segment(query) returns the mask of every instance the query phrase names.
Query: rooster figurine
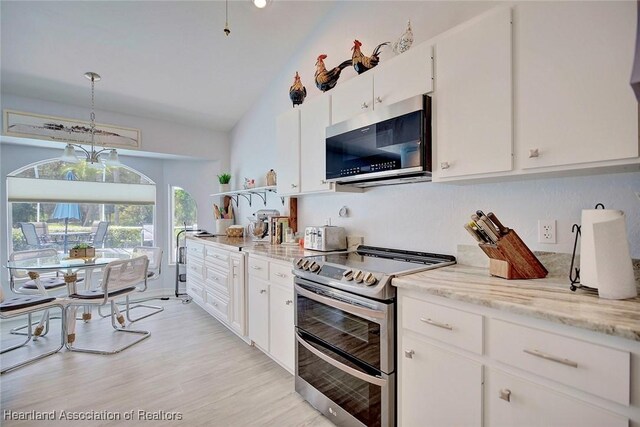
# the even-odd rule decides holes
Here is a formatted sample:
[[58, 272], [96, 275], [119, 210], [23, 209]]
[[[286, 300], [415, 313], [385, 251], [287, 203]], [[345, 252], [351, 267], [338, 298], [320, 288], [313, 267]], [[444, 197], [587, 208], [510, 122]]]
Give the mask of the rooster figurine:
[[352, 65], [352, 60], [347, 60], [343, 62], [336, 67], [328, 71], [325, 66], [324, 61], [327, 57], [324, 53], [318, 56], [316, 64], [315, 81], [316, 85], [321, 91], [325, 92], [335, 87], [340, 76], [342, 70], [347, 67]]
[[379, 63], [379, 57], [380, 49], [384, 46], [389, 44], [389, 42], [385, 42], [378, 45], [374, 50], [372, 54], [368, 57], [363, 54], [360, 48], [362, 45], [361, 41], [355, 40], [354, 41], [352, 60], [354, 68], [358, 74], [360, 74], [373, 68]]
[[289, 95], [294, 107], [302, 104], [307, 94], [306, 88], [302, 85], [300, 77], [298, 72], [295, 73], [293, 85], [289, 88]]

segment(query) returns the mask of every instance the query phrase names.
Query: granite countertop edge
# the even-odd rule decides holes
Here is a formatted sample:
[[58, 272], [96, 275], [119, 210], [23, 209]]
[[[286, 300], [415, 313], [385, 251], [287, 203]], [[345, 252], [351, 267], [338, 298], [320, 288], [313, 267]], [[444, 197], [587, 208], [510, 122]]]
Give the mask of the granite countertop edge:
[[450, 299], [521, 315], [537, 318], [636, 341], [640, 341], [640, 298], [624, 300], [606, 300], [581, 291], [571, 292], [568, 283], [561, 278], [556, 277], [532, 280], [507, 280], [489, 276], [488, 269], [483, 268], [456, 265], [395, 278], [391, 283], [398, 288], [412, 290]]

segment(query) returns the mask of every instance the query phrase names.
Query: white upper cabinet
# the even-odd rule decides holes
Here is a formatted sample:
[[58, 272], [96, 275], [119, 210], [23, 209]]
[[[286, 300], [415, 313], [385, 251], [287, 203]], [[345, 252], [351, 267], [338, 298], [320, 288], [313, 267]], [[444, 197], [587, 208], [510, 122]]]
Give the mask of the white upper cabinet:
[[514, 14], [515, 69], [517, 73], [515, 100], [515, 116], [518, 165], [523, 169], [566, 165], [633, 158], [639, 156], [638, 131], [638, 104], [629, 85], [634, 49], [636, 25], [636, 2], [525, 2], [517, 5]]
[[277, 193], [281, 196], [299, 193], [300, 189], [300, 112], [297, 108], [288, 111], [278, 116], [276, 133], [277, 135], [277, 164], [278, 166]]
[[338, 84], [331, 92], [332, 98], [332, 118], [331, 122], [335, 124], [349, 119], [361, 113], [373, 110], [373, 71], [368, 71], [361, 75], [357, 76]]
[[390, 59], [386, 62], [381, 64], [373, 70], [374, 76], [374, 109], [379, 105], [386, 106], [418, 95], [433, 92], [433, 48], [431, 44], [423, 43], [413, 47], [408, 51]]
[[512, 167], [512, 44], [511, 9], [501, 7], [459, 28], [437, 42], [435, 50], [435, 102], [436, 126], [434, 138], [435, 142], [434, 181], [469, 175], [510, 171]]
[[301, 181], [301, 192], [305, 193], [329, 190], [332, 188], [332, 184], [325, 182], [326, 171], [325, 150], [325, 143], [326, 127], [331, 124], [331, 103], [330, 96], [326, 94], [324, 95], [315, 97], [307, 101], [301, 108], [300, 126], [301, 128], [300, 167]]

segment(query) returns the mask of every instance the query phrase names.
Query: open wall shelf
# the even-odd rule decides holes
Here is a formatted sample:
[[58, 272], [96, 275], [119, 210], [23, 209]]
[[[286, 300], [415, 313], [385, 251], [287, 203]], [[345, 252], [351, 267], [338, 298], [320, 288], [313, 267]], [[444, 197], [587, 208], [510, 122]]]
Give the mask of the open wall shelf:
[[[258, 196], [263, 202], [265, 207], [267, 203], [267, 194], [271, 193], [276, 194], [276, 186], [266, 186], [264, 187], [259, 187], [255, 188], [238, 190], [211, 194], [210, 196], [214, 197], [219, 196], [227, 196], [231, 198], [234, 203], [238, 206], [239, 198], [242, 197], [247, 200], [250, 206], [252, 206], [252, 202], [253, 196]], [[282, 204], [285, 204], [284, 197], [280, 197]]]

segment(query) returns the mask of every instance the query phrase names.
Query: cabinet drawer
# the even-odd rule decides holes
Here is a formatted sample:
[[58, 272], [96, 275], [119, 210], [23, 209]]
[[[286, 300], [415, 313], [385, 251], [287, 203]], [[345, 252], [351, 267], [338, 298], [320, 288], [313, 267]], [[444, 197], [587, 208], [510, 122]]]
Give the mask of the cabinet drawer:
[[216, 317], [224, 322], [228, 322], [229, 314], [229, 308], [228, 301], [216, 294], [205, 289], [205, 306], [208, 311]]
[[187, 293], [189, 295], [197, 302], [201, 304], [203, 300], [204, 302], [204, 293], [203, 286], [200, 284], [196, 282], [192, 281], [188, 281], [186, 285]]
[[227, 273], [207, 265], [205, 267], [206, 273], [205, 284], [210, 287], [216, 290], [222, 294], [228, 297], [229, 295], [229, 282]]
[[549, 379], [625, 405], [629, 405], [630, 393], [630, 356], [628, 352], [614, 349], [559, 335], [490, 318], [488, 325], [488, 353], [492, 358]]
[[201, 263], [195, 262], [193, 259], [187, 263], [187, 279], [193, 278], [199, 281], [204, 282], [204, 268]]
[[269, 265], [268, 261], [260, 259], [255, 258], [250, 256], [248, 262], [248, 272], [249, 276], [258, 278], [264, 280], [269, 280], [269, 274], [268, 269]]
[[206, 262], [208, 262], [219, 265], [227, 269], [228, 270], [229, 255], [228, 251], [223, 250], [210, 247], [204, 247], [204, 258]]
[[271, 262], [270, 265], [269, 273], [270, 282], [278, 284], [284, 286], [288, 288], [292, 288], [293, 282], [292, 265], [288, 264], [284, 265]]
[[517, 426], [535, 425], [540, 426], [565, 426], [598, 427], [602, 426], [613, 427], [626, 427], [630, 424], [627, 419], [619, 415], [575, 399], [542, 386], [494, 369], [486, 369], [485, 374], [485, 420], [484, 425], [488, 427]]
[[192, 240], [187, 240], [187, 259], [192, 258], [196, 258], [202, 260], [204, 257], [204, 245], [200, 243], [194, 242], [190, 241]]
[[482, 316], [427, 302], [408, 297], [402, 297], [402, 327], [454, 346], [479, 354], [483, 353], [483, 337], [482, 333], [483, 323]]

